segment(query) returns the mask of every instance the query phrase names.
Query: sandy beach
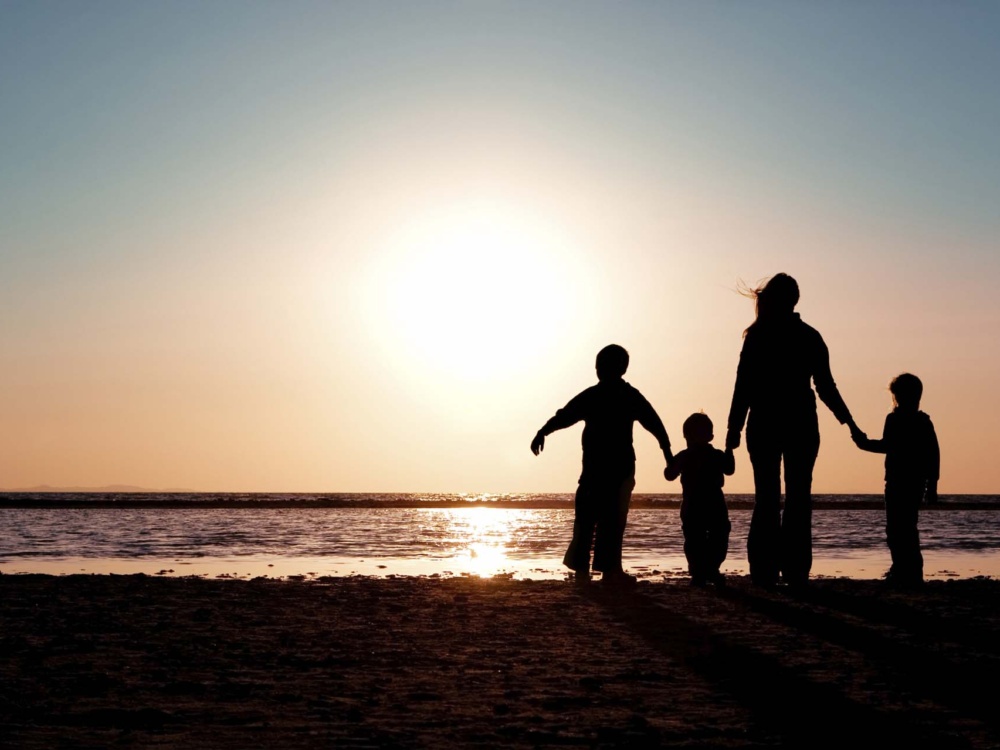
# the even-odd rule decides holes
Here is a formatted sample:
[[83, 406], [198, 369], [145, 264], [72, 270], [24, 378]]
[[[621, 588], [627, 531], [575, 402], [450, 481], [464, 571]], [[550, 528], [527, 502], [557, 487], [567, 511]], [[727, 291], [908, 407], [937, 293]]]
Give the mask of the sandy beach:
[[692, 589], [684, 579], [642, 583], [628, 592], [562, 582], [464, 578], [333, 578], [316, 581], [247, 581], [131, 576], [0, 575], [0, 745], [13, 748], [482, 747], [840, 747], [862, 740], [901, 746], [983, 748], [1000, 746], [994, 687], [1000, 660], [1000, 581], [979, 579], [931, 582], [915, 594], [888, 590], [876, 581], [818, 579], [807, 591], [759, 591], [737, 577], [724, 589]]

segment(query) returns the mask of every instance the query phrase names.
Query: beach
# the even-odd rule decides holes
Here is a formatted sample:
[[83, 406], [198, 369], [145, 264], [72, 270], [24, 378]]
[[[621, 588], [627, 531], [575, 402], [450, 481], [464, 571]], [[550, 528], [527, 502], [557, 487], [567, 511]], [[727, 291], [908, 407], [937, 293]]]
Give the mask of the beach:
[[988, 578], [930, 582], [918, 592], [893, 591], [877, 581], [821, 578], [802, 591], [755, 589], [741, 576], [722, 589], [692, 589], [683, 578], [642, 582], [627, 591], [563, 581], [464, 577], [333, 577], [316, 580], [214, 580], [127, 575], [2, 575], [0, 584], [0, 746], [16, 748], [477, 747], [839, 747], [859, 741], [928, 747], [999, 747], [1000, 735], [991, 689], [1000, 661], [1000, 582]]

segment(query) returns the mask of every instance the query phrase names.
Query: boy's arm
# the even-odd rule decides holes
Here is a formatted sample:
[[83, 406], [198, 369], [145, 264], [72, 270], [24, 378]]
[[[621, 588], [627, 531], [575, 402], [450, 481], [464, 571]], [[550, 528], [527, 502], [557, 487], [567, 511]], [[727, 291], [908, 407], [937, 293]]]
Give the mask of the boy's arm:
[[531, 452], [537, 456], [544, 448], [545, 437], [555, 431], [569, 427], [585, 418], [585, 407], [587, 390], [576, 396], [564, 407], [556, 412], [537, 432], [531, 443]]
[[928, 465], [929, 469], [925, 498], [926, 503], [936, 503], [938, 500], [938, 493], [937, 488], [940, 469], [940, 450], [938, 440], [932, 423], [929, 423]]
[[866, 434], [859, 429], [857, 433], [852, 433], [852, 437], [858, 448], [870, 452], [884, 454], [886, 453], [886, 437], [891, 429], [891, 414], [887, 416], [883, 431], [883, 438], [878, 440], [868, 438]]
[[669, 465], [674, 457], [672, 452], [668, 435], [664, 425], [655, 410], [645, 397], [636, 391], [639, 402], [637, 414], [637, 421], [656, 438], [664, 456], [665, 461]]
[[857, 447], [865, 451], [882, 454], [886, 454], [884, 440], [878, 439], [869, 439], [864, 433], [860, 433], [854, 437], [854, 441]]

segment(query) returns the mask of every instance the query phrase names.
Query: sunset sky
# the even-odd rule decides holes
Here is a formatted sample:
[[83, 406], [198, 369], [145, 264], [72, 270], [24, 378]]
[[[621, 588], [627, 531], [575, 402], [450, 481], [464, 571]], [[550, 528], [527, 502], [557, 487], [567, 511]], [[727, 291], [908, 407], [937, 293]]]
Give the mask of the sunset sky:
[[[650, 398], [679, 450], [683, 418], [702, 409], [713, 418], [721, 447], [739, 352], [754, 307], [736, 288], [784, 270], [801, 283], [801, 317], [824, 334], [835, 379], [861, 427], [876, 437], [891, 403], [886, 384], [902, 370], [919, 374], [942, 447], [941, 493], [1000, 493], [1000, 4], [992, 2], [304, 2], [61, 2], [0, 2], [0, 487], [127, 484], [212, 491], [421, 492], [573, 491], [579, 470], [580, 426], [550, 436], [540, 458], [528, 451], [534, 432], [569, 398], [595, 382], [594, 354], [609, 342], [626, 346], [633, 359], [626, 379]], [[855, 450], [846, 430], [821, 406], [822, 446], [813, 485], [816, 493], [881, 492], [882, 458]], [[670, 492], [655, 440], [637, 426], [638, 492]], [[752, 492], [749, 460], [741, 447], [728, 492]]]

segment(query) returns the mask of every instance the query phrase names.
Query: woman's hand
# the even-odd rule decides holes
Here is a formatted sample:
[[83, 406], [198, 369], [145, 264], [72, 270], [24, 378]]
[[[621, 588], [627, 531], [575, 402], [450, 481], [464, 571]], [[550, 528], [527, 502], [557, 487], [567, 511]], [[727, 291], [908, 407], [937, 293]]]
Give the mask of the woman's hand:
[[739, 447], [741, 443], [741, 430], [729, 429], [727, 433], [725, 445], [727, 450], [732, 450]]

